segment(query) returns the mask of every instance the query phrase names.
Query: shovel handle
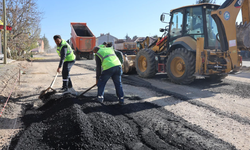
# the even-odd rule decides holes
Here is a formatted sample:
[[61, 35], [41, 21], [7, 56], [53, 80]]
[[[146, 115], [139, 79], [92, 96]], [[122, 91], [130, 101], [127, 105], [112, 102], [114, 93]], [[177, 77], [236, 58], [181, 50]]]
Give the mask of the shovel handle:
[[53, 80], [50, 86], [51, 89], [52, 87], [53, 86], [58, 75], [58, 71], [56, 74], [56, 75]]
[[90, 90], [98, 84], [94, 84], [94, 85], [79, 95], [79, 97], [83, 95], [89, 91]]

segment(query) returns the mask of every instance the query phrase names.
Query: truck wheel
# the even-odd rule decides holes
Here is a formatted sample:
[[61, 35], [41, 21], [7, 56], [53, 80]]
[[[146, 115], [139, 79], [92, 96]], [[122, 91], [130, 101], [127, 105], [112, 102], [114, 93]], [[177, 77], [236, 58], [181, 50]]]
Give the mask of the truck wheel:
[[94, 56], [93, 53], [91, 54], [89, 54], [87, 58], [89, 60], [93, 60]]
[[138, 54], [136, 56], [135, 62], [136, 68], [136, 72], [137, 70], [138, 75], [144, 78], [148, 78], [153, 77], [156, 73], [156, 66], [155, 55], [154, 51], [153, 51], [150, 49], [142, 49], [144, 50], [140, 50]]
[[195, 77], [193, 76], [195, 72], [195, 55], [191, 52], [184, 48], [177, 48], [169, 55], [166, 66], [167, 73], [172, 82], [179, 84], [189, 84], [194, 81]]
[[81, 58], [79, 54], [75, 54], [76, 56], [76, 60], [80, 60]]

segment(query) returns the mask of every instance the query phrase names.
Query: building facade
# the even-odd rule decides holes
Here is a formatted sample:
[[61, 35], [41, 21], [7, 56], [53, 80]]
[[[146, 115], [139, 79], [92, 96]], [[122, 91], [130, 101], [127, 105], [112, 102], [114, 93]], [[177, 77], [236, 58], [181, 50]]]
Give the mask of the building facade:
[[100, 36], [96, 38], [96, 46], [100, 45], [104, 42], [108, 43], [106, 42], [112, 42], [114, 44], [117, 39], [117, 38], [111, 35], [109, 34], [111, 33], [106, 33], [108, 34], [100, 34]]
[[39, 39], [37, 43], [37, 47], [31, 50], [31, 52], [42, 53], [44, 53], [44, 43], [42, 39]]

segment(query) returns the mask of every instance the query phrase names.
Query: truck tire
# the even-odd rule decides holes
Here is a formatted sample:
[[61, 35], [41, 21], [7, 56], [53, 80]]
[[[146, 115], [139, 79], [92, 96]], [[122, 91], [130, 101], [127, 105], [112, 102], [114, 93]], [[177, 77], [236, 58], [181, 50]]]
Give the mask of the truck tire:
[[76, 60], [80, 60], [81, 58], [79, 54], [75, 53], [76, 57]]
[[89, 60], [93, 60], [94, 56], [93, 53], [91, 54], [89, 54], [87, 58]]
[[166, 70], [169, 78], [170, 78], [172, 82], [179, 84], [189, 84], [194, 81], [195, 77], [196, 76], [193, 76], [195, 72], [195, 57], [194, 53], [191, 52], [184, 48], [178, 48], [171, 52], [171, 53], [168, 58], [166, 66]]
[[142, 49], [144, 50], [140, 50], [138, 54], [137, 53], [135, 62], [136, 70], [139, 76], [144, 78], [148, 78], [153, 77], [156, 73], [156, 64], [155, 55], [154, 51], [153, 51], [150, 49]]

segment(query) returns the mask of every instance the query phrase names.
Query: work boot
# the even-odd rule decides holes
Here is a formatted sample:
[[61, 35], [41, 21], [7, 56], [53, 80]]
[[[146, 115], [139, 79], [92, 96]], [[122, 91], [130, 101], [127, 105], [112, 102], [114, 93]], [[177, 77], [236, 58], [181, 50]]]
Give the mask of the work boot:
[[104, 97], [102, 96], [98, 96], [97, 99], [98, 102], [103, 103], [104, 99]]
[[63, 87], [63, 89], [62, 87], [59, 91], [59, 93], [62, 93], [69, 92], [68, 88]]
[[119, 99], [119, 103], [120, 105], [124, 105], [124, 98], [123, 97]]
[[124, 105], [124, 101], [119, 101], [119, 105]]
[[63, 93], [68, 92], [68, 81], [63, 81], [63, 86], [61, 90], [58, 92]]

